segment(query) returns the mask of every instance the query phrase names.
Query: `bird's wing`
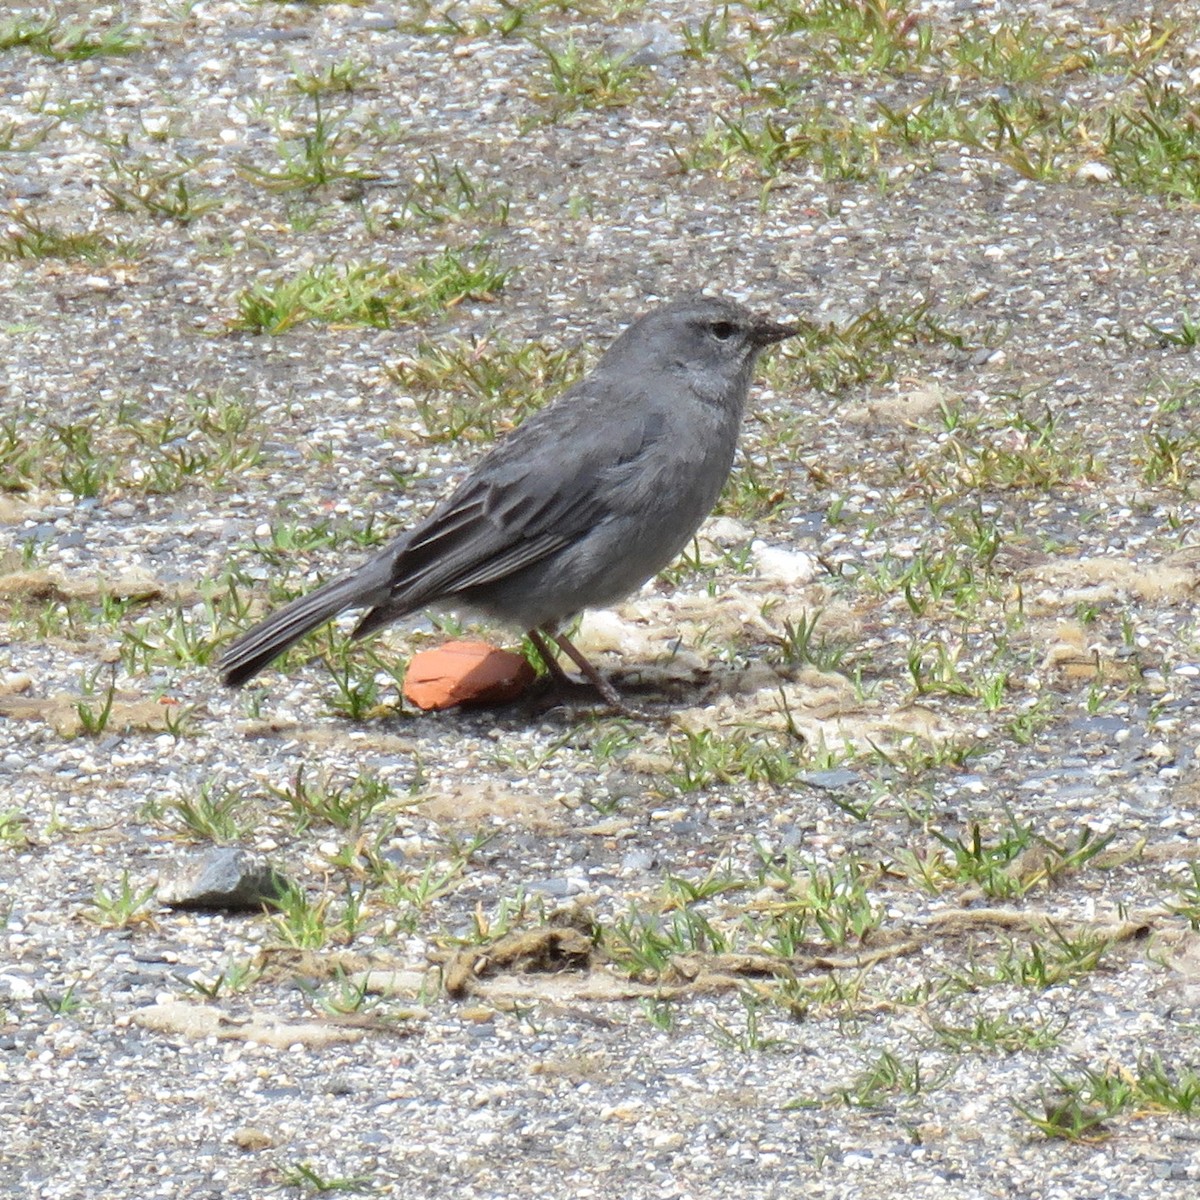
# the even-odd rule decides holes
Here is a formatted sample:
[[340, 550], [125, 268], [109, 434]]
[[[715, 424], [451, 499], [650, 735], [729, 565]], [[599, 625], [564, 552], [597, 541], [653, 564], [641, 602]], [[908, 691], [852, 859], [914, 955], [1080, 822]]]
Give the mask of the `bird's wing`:
[[416, 607], [461, 590], [497, 581], [558, 551], [605, 518], [612, 511], [606, 500], [605, 479], [635, 460], [664, 435], [663, 415], [649, 411], [643, 397], [630, 389], [616, 402], [593, 379], [567, 393], [559, 402], [531, 417], [485, 457], [458, 489], [400, 542], [392, 569], [391, 606]]

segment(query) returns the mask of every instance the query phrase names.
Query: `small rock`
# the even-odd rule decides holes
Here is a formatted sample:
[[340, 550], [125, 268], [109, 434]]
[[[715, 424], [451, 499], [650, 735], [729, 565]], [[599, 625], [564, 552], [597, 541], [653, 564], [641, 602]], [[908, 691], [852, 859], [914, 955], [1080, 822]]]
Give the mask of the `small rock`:
[[461, 1010], [459, 1014], [461, 1019], [477, 1024], [489, 1024], [495, 1021], [496, 1015], [496, 1010], [482, 1006], [471, 1006]]
[[28, 691], [32, 685], [32, 677], [23, 672], [6, 672], [0, 679], [0, 694], [18, 694]]
[[566, 877], [558, 877], [541, 880], [527, 881], [526, 887], [527, 891], [562, 899], [586, 892], [587, 888], [586, 882]]
[[237, 911], [259, 911], [265, 902], [276, 899], [288, 888], [290, 882], [270, 865], [256, 863], [247, 851], [233, 847], [220, 847], [183, 865], [174, 877], [160, 882], [156, 897], [163, 903], [174, 908]]
[[837, 768], [823, 771], [805, 773], [799, 776], [800, 781], [813, 787], [825, 790], [840, 790], [861, 782], [860, 776], [855, 772], [846, 768]]
[[647, 849], [636, 849], [625, 854], [621, 861], [621, 867], [626, 870], [635, 871], [646, 871], [654, 867], [657, 861], [657, 857], [654, 851]]
[[819, 565], [814, 556], [803, 552], [793, 551], [771, 546], [760, 540], [755, 540], [750, 547], [760, 578], [773, 582], [794, 586], [806, 584], [818, 574]]
[[232, 1142], [241, 1149], [250, 1151], [269, 1148], [275, 1145], [274, 1139], [263, 1130], [253, 1126], [243, 1126], [235, 1130], [232, 1136]]
[[714, 517], [705, 522], [698, 537], [717, 546], [739, 545], [751, 539], [752, 533], [751, 527], [730, 517]]

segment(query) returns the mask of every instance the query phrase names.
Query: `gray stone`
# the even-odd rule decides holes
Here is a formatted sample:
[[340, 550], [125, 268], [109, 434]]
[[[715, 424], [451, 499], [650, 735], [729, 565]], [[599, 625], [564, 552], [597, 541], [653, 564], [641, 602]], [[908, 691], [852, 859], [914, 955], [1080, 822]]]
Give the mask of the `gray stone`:
[[218, 847], [181, 865], [174, 877], [161, 881], [156, 896], [162, 903], [175, 908], [235, 911], [259, 911], [266, 902], [278, 898], [289, 885], [289, 880], [269, 865], [256, 862], [248, 851], [236, 847]]
[[856, 772], [846, 768], [838, 768], [829, 770], [805, 773], [799, 777], [800, 781], [810, 786], [826, 790], [839, 790], [857, 784], [861, 782], [861, 776]]

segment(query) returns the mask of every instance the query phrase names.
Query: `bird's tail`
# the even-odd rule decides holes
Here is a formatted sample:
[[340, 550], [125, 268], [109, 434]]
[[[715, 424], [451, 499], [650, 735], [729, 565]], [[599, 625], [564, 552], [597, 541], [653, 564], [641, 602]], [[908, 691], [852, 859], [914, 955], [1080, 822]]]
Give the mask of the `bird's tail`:
[[347, 609], [371, 603], [372, 589], [360, 570], [340, 577], [289, 603], [243, 634], [226, 649], [220, 660], [219, 668], [225, 686], [240, 687], [258, 673], [273, 660], [314, 629]]

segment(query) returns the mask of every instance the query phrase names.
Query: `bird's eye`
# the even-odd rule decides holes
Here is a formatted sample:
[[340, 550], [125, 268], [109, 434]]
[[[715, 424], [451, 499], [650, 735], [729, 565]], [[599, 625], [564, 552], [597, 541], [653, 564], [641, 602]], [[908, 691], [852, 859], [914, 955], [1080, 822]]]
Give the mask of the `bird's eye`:
[[736, 327], [733, 323], [726, 321], [715, 321], [710, 326], [710, 331], [714, 337], [721, 341], [727, 341], [736, 333]]

